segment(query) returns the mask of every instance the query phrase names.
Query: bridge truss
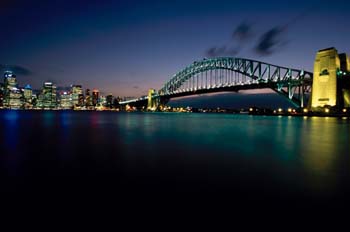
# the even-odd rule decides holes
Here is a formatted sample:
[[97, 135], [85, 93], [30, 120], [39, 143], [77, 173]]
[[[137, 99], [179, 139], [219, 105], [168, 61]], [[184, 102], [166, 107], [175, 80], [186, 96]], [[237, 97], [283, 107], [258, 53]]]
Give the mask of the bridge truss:
[[239, 58], [225, 57], [220, 58], [204, 59], [193, 63], [173, 76], [158, 92], [158, 97], [170, 98], [205, 93], [225, 91], [237, 91], [245, 89], [249, 89], [270, 88], [289, 99], [296, 106], [301, 107], [305, 107], [305, 97], [311, 90], [313, 73], [301, 70], [283, 67], [253, 60]]

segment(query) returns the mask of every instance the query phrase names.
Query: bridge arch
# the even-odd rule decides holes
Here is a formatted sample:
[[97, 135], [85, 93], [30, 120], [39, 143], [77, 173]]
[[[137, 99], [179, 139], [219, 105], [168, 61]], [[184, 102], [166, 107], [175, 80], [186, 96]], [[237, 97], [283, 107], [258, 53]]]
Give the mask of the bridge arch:
[[270, 88], [289, 99], [293, 104], [300, 107], [304, 107], [305, 101], [305, 93], [309, 93], [311, 89], [313, 74], [307, 71], [279, 66], [259, 61], [241, 58], [227, 57], [217, 57], [219, 58], [205, 59], [194, 62], [177, 73], [168, 81], [164, 85], [158, 92], [159, 97], [171, 98], [191, 95], [203, 93], [226, 91], [237, 91], [245, 89]]

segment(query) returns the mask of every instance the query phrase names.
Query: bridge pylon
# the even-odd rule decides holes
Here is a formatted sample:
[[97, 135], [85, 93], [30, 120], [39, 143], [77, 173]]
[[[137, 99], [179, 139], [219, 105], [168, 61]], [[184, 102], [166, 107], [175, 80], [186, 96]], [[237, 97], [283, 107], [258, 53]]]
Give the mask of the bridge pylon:
[[154, 111], [158, 109], [160, 103], [160, 99], [158, 95], [156, 90], [154, 89], [149, 89], [148, 94], [147, 110], [152, 111]]
[[150, 111], [155, 111], [162, 110], [168, 102], [169, 100], [170, 99], [164, 96], [160, 96], [159, 92], [158, 92], [154, 89], [150, 89], [148, 93], [147, 110]]
[[341, 108], [350, 106], [349, 93], [350, 93], [349, 80], [350, 63], [348, 58], [346, 54], [338, 54], [337, 50], [333, 47], [318, 51], [315, 61], [314, 66], [314, 75], [311, 96], [311, 109], [316, 111], [321, 110], [325, 107], [336, 107]]

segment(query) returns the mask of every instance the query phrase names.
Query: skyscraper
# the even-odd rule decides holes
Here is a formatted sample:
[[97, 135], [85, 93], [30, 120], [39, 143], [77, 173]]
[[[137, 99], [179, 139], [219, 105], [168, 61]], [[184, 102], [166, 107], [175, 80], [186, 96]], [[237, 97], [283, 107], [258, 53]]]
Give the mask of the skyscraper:
[[32, 106], [32, 100], [33, 94], [32, 87], [28, 84], [24, 87], [23, 91], [24, 99], [24, 105], [26, 109], [31, 108]]
[[92, 102], [93, 106], [96, 106], [99, 102], [99, 91], [96, 89], [95, 88], [92, 92]]
[[82, 86], [80, 85], [72, 85], [71, 88], [71, 97], [73, 106], [75, 107], [79, 106], [79, 107], [83, 106], [84, 101], [83, 94]]
[[4, 75], [4, 88], [3, 95], [4, 95], [3, 99], [3, 103], [4, 107], [8, 108], [17, 109], [21, 108], [23, 105], [22, 97], [22, 93], [19, 88], [18, 90], [16, 75], [15, 75], [10, 71], [6, 71]]
[[3, 105], [3, 100], [4, 94], [3, 96], [4, 87], [2, 83], [0, 83], [0, 107], [4, 106]]
[[85, 98], [85, 105], [87, 108], [91, 108], [92, 106], [92, 100], [90, 94], [90, 89], [86, 89]]
[[72, 108], [72, 104], [71, 95], [67, 92], [65, 91], [60, 93], [60, 108], [63, 109], [70, 109]]
[[24, 91], [24, 96], [25, 102], [31, 103], [32, 101], [32, 95], [33, 93], [32, 88], [28, 83], [24, 88], [23, 93]]
[[44, 109], [55, 109], [57, 106], [57, 101], [56, 86], [51, 82], [45, 82], [43, 86], [43, 88], [41, 94], [39, 95], [37, 107]]

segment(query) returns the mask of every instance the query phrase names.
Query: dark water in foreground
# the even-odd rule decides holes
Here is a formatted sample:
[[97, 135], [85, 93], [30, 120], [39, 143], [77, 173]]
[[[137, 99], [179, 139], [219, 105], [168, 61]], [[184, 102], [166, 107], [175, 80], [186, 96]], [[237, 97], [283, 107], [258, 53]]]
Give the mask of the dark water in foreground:
[[60, 198], [87, 198], [90, 203], [94, 199], [133, 199], [133, 201], [178, 202], [197, 200], [207, 203], [219, 200], [225, 201], [230, 200], [241, 205], [251, 202], [290, 202], [311, 202], [315, 204], [333, 201], [340, 205], [348, 201], [350, 187], [349, 119], [334, 118], [268, 117], [241, 115], [206, 114], [146, 113], [76, 112], [38, 112], [0, 111], [0, 161], [1, 193], [26, 199], [31, 197], [55, 199]]

